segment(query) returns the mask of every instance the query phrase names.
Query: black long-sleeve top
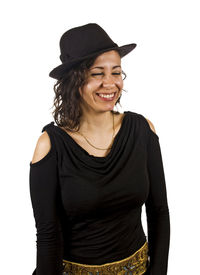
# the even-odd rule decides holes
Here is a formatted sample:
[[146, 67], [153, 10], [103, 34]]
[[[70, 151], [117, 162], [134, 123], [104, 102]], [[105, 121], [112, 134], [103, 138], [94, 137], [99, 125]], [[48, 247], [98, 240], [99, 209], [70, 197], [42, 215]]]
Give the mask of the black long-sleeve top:
[[[65, 131], [52, 122], [43, 127], [42, 132], [47, 131], [51, 141], [51, 148], [45, 157], [35, 163], [30, 163], [30, 171], [29, 178], [31, 199], [37, 231], [37, 264], [33, 274], [40, 275], [62, 275], [62, 259], [84, 264], [98, 265], [121, 260], [131, 255], [139, 249], [148, 238], [149, 256], [150, 263], [149, 270], [150, 275], [167, 275], [170, 234], [170, 223], [165, 180], [161, 152], [158, 135], [152, 131], [147, 121], [143, 115], [130, 111], [126, 111], [122, 122], [121, 127], [114, 139], [113, 145], [107, 156], [99, 157], [91, 155], [83, 148]], [[146, 237], [141, 220], [142, 204], [146, 206], [148, 237]]]

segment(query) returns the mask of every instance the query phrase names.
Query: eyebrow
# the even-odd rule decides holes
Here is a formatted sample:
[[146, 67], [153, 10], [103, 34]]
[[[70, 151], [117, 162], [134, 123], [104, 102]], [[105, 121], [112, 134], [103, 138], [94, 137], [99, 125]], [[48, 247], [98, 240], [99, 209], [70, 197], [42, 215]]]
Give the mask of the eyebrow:
[[[104, 69], [104, 67], [98, 66], [94, 67], [90, 69], [100, 68], [98, 69]], [[114, 69], [118, 67], [122, 68], [121, 67], [120, 65], [115, 65], [117, 66], [113, 66], [112, 69]]]

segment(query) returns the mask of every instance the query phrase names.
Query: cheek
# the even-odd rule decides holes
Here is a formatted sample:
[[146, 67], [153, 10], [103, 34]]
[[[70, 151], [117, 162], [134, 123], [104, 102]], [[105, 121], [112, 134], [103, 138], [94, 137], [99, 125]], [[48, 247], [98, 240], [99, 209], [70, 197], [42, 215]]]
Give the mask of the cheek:
[[94, 88], [93, 89], [93, 85], [89, 84], [85, 84], [82, 88], [79, 88], [80, 95], [84, 98], [91, 94], [92, 93]]
[[81, 92], [79, 88], [80, 93], [83, 97], [89, 95], [95, 91], [97, 88], [98, 90], [99, 85], [96, 84], [98, 83], [91, 82], [86, 84], [82, 87]]
[[115, 82], [119, 89], [121, 90], [123, 87], [123, 80], [121, 79], [119, 80], [118, 80]]

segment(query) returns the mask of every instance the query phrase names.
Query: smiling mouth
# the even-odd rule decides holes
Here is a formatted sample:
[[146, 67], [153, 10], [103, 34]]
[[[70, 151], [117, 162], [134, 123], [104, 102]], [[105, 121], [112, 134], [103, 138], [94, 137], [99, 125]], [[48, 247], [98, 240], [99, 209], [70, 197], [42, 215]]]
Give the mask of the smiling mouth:
[[115, 96], [117, 92], [114, 92], [110, 93], [96, 93], [98, 96], [107, 98], [111, 97], [114, 97]]
[[112, 93], [96, 93], [98, 97], [102, 99], [103, 100], [113, 100], [115, 97], [117, 93], [118, 92], [114, 92]]

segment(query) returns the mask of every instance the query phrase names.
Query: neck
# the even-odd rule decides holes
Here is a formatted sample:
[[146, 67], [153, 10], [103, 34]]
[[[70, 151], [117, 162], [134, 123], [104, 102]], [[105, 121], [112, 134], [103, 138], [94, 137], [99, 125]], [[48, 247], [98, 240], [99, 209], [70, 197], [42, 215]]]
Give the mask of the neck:
[[83, 114], [80, 120], [80, 132], [85, 133], [97, 134], [97, 135], [101, 136], [105, 134], [105, 132], [108, 133], [109, 131], [113, 131], [113, 114], [110, 112], [112, 111], [107, 111], [103, 112], [91, 112], [83, 113]]

